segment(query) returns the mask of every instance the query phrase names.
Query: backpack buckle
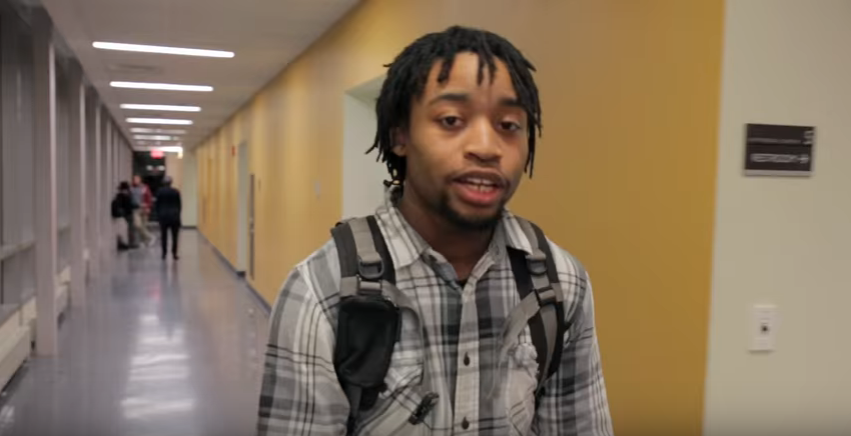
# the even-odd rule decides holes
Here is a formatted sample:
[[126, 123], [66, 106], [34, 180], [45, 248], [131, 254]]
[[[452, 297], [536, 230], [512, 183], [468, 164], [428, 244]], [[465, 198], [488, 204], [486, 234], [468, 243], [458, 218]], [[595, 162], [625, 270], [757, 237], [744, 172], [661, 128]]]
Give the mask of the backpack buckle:
[[546, 255], [536, 248], [533, 253], [526, 255], [526, 261], [528, 269], [531, 274], [538, 275], [542, 275], [546, 274], [547, 269], [546, 262]]
[[539, 307], [544, 307], [551, 304], [557, 304], [558, 300], [556, 290], [551, 286], [547, 286], [546, 288], [540, 289], [536, 289], [535, 292], [539, 302]]
[[359, 257], [358, 262], [358, 274], [361, 279], [371, 281], [380, 281], [384, 275], [384, 267], [382, 259], [377, 253], [373, 255], [368, 255], [364, 257]]

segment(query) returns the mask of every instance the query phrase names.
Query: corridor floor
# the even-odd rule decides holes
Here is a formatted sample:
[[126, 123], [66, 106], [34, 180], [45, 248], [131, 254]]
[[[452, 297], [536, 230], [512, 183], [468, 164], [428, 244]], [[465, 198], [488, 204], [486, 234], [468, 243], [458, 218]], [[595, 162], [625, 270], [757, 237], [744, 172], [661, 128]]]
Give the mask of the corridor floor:
[[259, 373], [266, 332], [266, 313], [241, 282], [196, 231], [184, 231], [181, 235], [181, 260], [161, 261], [158, 247], [118, 255], [112, 263], [112, 274], [89, 288], [86, 307], [70, 309], [60, 327], [60, 351], [56, 358], [32, 358], [10, 384], [0, 400], [0, 435], [57, 436], [237, 436], [253, 434], [259, 388]]

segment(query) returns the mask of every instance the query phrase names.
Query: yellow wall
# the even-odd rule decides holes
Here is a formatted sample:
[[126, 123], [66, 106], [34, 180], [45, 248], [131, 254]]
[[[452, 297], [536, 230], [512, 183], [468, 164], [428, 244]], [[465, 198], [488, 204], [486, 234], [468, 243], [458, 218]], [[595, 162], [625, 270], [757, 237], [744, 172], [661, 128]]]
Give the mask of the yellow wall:
[[617, 1], [498, 0], [434, 1], [368, 0], [347, 16], [279, 76], [199, 150], [201, 231], [233, 262], [236, 256], [235, 164], [229, 148], [249, 136], [251, 171], [257, 175], [257, 276], [253, 284], [266, 299], [273, 300], [289, 269], [329, 238], [328, 230], [341, 214], [342, 101], [345, 91], [384, 73], [382, 66], [417, 36], [455, 24], [483, 27], [507, 36], [536, 64], [544, 111], [544, 129], [534, 179], [523, 186], [511, 207], [542, 225], [550, 237], [576, 254], [590, 270], [595, 286], [600, 340], [616, 431], [623, 436], [676, 429], [671, 434], [698, 435], [701, 428], [708, 314], [723, 4], [721, 0], [684, 2], [667, 0]]

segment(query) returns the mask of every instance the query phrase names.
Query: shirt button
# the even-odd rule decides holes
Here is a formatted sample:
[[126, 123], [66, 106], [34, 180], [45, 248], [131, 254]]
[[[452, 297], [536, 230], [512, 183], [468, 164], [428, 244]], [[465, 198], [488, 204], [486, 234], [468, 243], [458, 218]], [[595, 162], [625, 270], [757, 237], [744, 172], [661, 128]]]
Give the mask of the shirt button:
[[463, 362], [465, 366], [469, 366], [470, 362], [470, 360], [469, 355], [465, 353], [464, 359]]
[[470, 424], [466, 417], [464, 417], [462, 421], [461, 426], [463, 430], [467, 430], [469, 428]]

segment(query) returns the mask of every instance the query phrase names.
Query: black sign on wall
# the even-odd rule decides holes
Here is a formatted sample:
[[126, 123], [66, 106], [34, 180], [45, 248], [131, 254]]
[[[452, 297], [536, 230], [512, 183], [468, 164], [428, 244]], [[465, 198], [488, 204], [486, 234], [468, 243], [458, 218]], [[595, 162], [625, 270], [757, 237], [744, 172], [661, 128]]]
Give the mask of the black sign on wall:
[[811, 175], [815, 134], [815, 127], [805, 126], [771, 125], [763, 124], [747, 124], [746, 132], [745, 175], [771, 175], [806, 176]]

